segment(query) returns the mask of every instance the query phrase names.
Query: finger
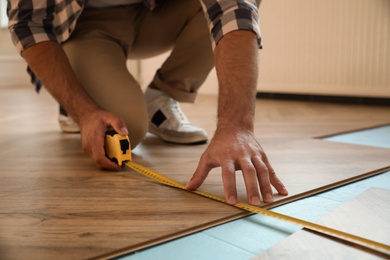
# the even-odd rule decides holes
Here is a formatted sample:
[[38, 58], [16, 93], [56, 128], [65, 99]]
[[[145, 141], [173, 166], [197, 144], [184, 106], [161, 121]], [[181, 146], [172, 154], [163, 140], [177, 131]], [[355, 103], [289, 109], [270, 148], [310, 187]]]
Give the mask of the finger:
[[94, 140], [91, 141], [92, 147], [91, 146], [92, 152], [92, 158], [95, 162], [95, 163], [100, 169], [104, 169], [116, 171], [120, 170], [121, 168], [119, 165], [107, 158], [104, 146], [104, 142], [105, 134], [106, 129], [102, 129], [95, 137], [94, 135]]
[[273, 197], [272, 190], [270, 182], [268, 169], [266, 165], [262, 160], [260, 157], [257, 156], [252, 158], [252, 162], [256, 169], [258, 181], [260, 186], [260, 189], [263, 199], [264, 202], [273, 202]]
[[98, 158], [96, 161], [96, 166], [101, 169], [113, 171], [118, 171], [122, 169], [119, 165], [114, 162], [113, 162], [106, 157], [105, 156], [101, 158]]
[[207, 162], [207, 159], [203, 156], [202, 156], [198, 164], [197, 168], [194, 173], [192, 177], [188, 183], [186, 184], [185, 188], [189, 190], [195, 190], [201, 186], [204, 181], [207, 177], [210, 171], [214, 168], [211, 164]]
[[92, 158], [95, 162], [98, 168], [103, 169], [109, 170], [116, 171], [120, 170], [121, 168], [118, 164], [112, 161], [106, 156], [105, 152], [104, 147], [97, 146], [93, 148], [93, 153]]
[[237, 202], [236, 178], [235, 171], [234, 162], [230, 162], [223, 165], [221, 165], [222, 171], [222, 179], [223, 181], [225, 198], [229, 204], [236, 204]]
[[112, 121], [111, 125], [118, 134], [124, 136], [128, 135], [128, 131], [125, 123], [124, 120], [120, 119], [119, 119]]
[[277, 176], [274, 170], [272, 169], [270, 173], [270, 179], [271, 183], [275, 188], [278, 192], [279, 194], [284, 195], [288, 195], [288, 192], [285, 186], [280, 180]]
[[285, 186], [280, 180], [277, 176], [273, 168], [270, 164], [268, 159], [266, 155], [265, 157], [264, 155], [263, 160], [266, 165], [268, 169], [270, 181], [271, 183], [275, 188], [278, 192], [279, 194], [284, 195], [288, 195], [288, 192]]
[[246, 188], [248, 200], [250, 204], [255, 205], [260, 205], [261, 203], [259, 190], [258, 181], [256, 170], [251, 161], [246, 160], [240, 163], [241, 171], [242, 171]]

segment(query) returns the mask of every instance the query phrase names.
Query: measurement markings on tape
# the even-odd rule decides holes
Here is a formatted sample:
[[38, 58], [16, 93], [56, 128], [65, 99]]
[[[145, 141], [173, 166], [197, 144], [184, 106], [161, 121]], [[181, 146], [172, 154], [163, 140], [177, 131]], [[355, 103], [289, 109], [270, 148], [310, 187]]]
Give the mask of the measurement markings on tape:
[[[390, 246], [358, 236], [337, 230], [317, 224], [282, 214], [248, 204], [239, 202], [232, 206], [254, 213], [260, 214], [295, 224], [304, 227], [309, 230], [330, 236], [339, 239], [373, 250], [390, 256]], [[157, 172], [132, 161], [127, 161], [123, 163], [128, 166], [128, 167], [145, 176], [163, 184], [173, 187], [188, 191], [219, 202], [227, 203], [225, 199], [210, 193], [196, 190], [194, 191], [190, 191], [186, 190], [184, 185], [171, 178]]]

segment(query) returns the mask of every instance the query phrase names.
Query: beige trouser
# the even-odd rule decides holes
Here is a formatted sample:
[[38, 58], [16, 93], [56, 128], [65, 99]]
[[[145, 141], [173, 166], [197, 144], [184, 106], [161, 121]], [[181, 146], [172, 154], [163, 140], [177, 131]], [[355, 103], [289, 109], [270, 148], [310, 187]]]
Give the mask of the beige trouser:
[[126, 64], [126, 59], [139, 59], [151, 57], [172, 49], [171, 54], [156, 73], [153, 83], [171, 97], [182, 102], [193, 102], [197, 91], [206, 78], [213, 66], [213, 57], [207, 24], [202, 10], [198, 0], [167, 0], [151, 13], [143, 4], [138, 4], [121, 7], [98, 9], [85, 9], [79, 19], [75, 30], [68, 41], [63, 44], [64, 49], [79, 80], [89, 95], [100, 107], [117, 115], [124, 119], [129, 131], [129, 137], [134, 148], [144, 137], [148, 129], [148, 118], [146, 106], [141, 88], [134, 78], [128, 71]]

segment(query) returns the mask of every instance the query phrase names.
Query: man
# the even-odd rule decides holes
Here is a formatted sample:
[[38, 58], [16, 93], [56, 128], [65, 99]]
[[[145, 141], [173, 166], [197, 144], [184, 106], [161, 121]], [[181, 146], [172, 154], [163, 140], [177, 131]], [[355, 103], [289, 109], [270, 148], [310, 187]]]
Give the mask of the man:
[[[208, 139], [204, 130], [191, 124], [180, 110], [176, 101], [192, 102], [199, 88], [215, 63], [219, 85], [218, 119], [216, 132], [202, 156], [192, 178], [187, 185], [187, 189], [197, 189], [203, 182], [212, 168], [221, 167], [225, 194], [228, 203], [235, 204], [237, 200], [235, 171], [242, 170], [249, 203], [259, 205], [262, 197], [265, 202], [273, 201], [272, 184], [280, 194], [286, 195], [287, 191], [273, 170], [264, 152], [253, 135], [255, 94], [258, 74], [258, 51], [261, 41], [258, 23], [258, 9], [254, 0], [108, 0], [23, 0], [8, 0], [9, 26], [14, 43], [35, 75], [80, 127], [83, 151], [89, 155], [98, 167], [113, 170], [120, 170], [119, 166], [107, 159], [104, 150], [104, 134], [111, 127], [120, 134], [129, 136], [133, 146], [141, 142], [148, 129], [167, 141], [181, 143], [204, 142]], [[126, 69], [126, 60], [147, 58], [171, 49], [171, 54], [158, 71], [145, 93], [145, 99], [138, 84]]]

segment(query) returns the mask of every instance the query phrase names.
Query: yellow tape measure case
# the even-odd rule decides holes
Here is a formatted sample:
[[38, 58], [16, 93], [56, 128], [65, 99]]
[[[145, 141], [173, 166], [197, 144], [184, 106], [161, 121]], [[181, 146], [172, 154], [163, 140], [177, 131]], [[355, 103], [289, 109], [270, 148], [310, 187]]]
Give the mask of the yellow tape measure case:
[[130, 148], [130, 141], [128, 137], [129, 136], [124, 136], [120, 135], [114, 130], [110, 130], [106, 132], [105, 141], [104, 147], [106, 152], [106, 156], [111, 160], [115, 162], [120, 166], [122, 166], [123, 162], [132, 160]]

